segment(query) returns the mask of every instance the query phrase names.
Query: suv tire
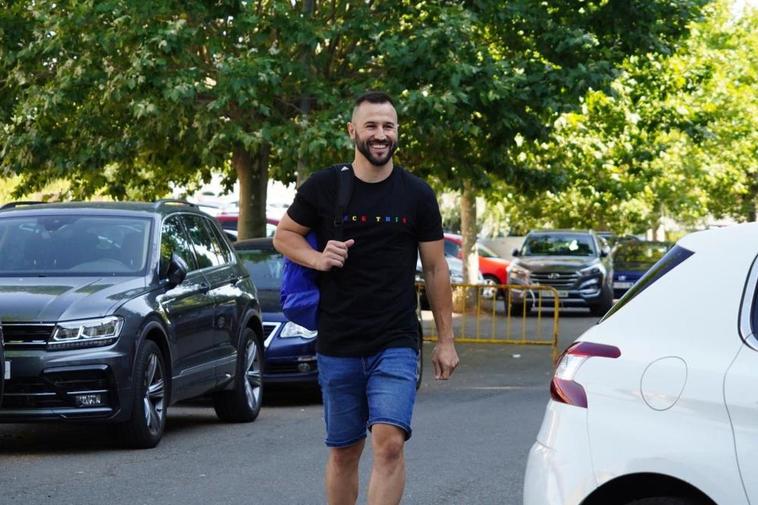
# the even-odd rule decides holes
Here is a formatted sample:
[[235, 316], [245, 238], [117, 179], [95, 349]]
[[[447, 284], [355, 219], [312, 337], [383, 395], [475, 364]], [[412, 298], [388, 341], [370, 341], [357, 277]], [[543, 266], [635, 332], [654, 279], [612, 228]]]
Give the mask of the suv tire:
[[157, 344], [150, 340], [144, 340], [138, 351], [135, 363], [134, 381], [135, 387], [131, 420], [117, 426], [119, 438], [127, 447], [138, 449], [154, 448], [160, 441], [165, 427], [166, 415], [166, 408], [168, 404], [166, 381], [166, 369], [163, 355]]
[[255, 420], [260, 412], [263, 395], [263, 348], [253, 329], [245, 328], [241, 340], [238, 355], [237, 370], [233, 390], [220, 391], [213, 394], [213, 403], [217, 416], [222, 420], [228, 422], [251, 422]]
[[601, 297], [601, 301], [596, 304], [590, 305], [590, 311], [591, 315], [596, 317], [600, 317], [604, 316], [613, 305], [613, 294], [612, 290], [604, 289]]

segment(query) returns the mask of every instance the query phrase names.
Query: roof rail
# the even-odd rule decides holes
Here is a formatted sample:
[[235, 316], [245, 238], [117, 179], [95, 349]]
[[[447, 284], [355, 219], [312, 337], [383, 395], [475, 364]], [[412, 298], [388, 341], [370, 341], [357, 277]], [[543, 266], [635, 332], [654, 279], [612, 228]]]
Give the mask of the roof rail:
[[16, 202], [10, 202], [0, 206], [0, 210], [15, 208], [21, 206], [44, 204], [48, 202], [40, 201], [18, 201]]
[[184, 200], [176, 199], [159, 199], [153, 205], [154, 209], [158, 209], [165, 205], [169, 204], [180, 205], [184, 205], [194, 207], [198, 207], [196, 204], [188, 202]]

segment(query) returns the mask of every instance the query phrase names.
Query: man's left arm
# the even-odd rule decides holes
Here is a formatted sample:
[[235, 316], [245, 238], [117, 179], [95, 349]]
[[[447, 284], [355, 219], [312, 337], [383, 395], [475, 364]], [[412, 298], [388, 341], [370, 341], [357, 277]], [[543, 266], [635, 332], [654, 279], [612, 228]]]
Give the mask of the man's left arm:
[[437, 331], [438, 339], [433, 352], [432, 359], [436, 379], [447, 380], [459, 364], [459, 359], [455, 348], [452, 324], [452, 293], [448, 266], [444, 256], [444, 240], [431, 241], [419, 243], [419, 250], [425, 282], [425, 289], [432, 310]]

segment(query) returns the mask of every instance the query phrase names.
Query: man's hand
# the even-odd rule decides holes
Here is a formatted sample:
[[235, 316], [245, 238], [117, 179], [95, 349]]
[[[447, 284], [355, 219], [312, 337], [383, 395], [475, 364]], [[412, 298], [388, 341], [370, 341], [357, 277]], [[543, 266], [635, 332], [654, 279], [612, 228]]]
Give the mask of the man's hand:
[[343, 242], [332, 240], [329, 241], [318, 259], [316, 264], [315, 269], [321, 271], [328, 271], [335, 267], [339, 268], [343, 267], [348, 255], [348, 249], [356, 242], [352, 239]]
[[432, 361], [434, 367], [435, 379], [440, 380], [447, 380], [452, 374], [459, 364], [459, 359], [453, 341], [440, 342], [438, 341], [433, 350]]

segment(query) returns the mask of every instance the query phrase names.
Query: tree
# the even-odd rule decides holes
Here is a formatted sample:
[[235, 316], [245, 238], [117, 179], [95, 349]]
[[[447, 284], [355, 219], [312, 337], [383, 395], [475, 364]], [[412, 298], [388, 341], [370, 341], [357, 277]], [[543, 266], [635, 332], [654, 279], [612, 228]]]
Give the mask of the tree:
[[392, 22], [391, 9], [374, 7], [371, 2], [333, 1], [307, 13], [295, 2], [274, 0], [201, 2], [110, 0], [72, 0], [60, 2], [2, 2], [13, 14], [21, 13], [26, 40], [16, 44], [7, 33], [2, 33], [7, 77], [0, 90], [14, 98], [4, 103], [0, 166], [7, 173], [23, 176], [18, 193], [37, 189], [52, 178], [73, 180], [72, 196], [82, 198], [103, 190], [118, 200], [136, 194], [148, 199], [165, 193], [171, 185], [209, 177], [212, 170], [224, 170], [240, 182], [240, 237], [264, 234], [266, 183], [273, 162], [275, 178], [292, 180], [297, 160], [307, 159], [313, 165], [330, 158], [346, 146], [347, 140], [333, 133], [341, 118], [334, 115], [335, 107], [345, 108], [345, 97], [366, 86], [372, 75], [363, 71], [363, 63], [377, 57], [372, 39]]
[[754, 10], [738, 19], [733, 18], [729, 2], [722, 1], [709, 6], [704, 20], [693, 25], [691, 34], [674, 55], [651, 55], [630, 58], [623, 67], [623, 72], [607, 92], [592, 90], [584, 97], [581, 111], [565, 114], [557, 121], [551, 143], [533, 146], [541, 163], [559, 167], [565, 172], [566, 186], [559, 191], [543, 193], [533, 204], [522, 198], [514, 209], [513, 220], [540, 225], [606, 228], [622, 233], [638, 233], [657, 226], [663, 214], [692, 225], [707, 215], [730, 216], [743, 220], [755, 218], [755, 197], [758, 192], [758, 154], [755, 147], [758, 140], [758, 97], [755, 92], [758, 73], [758, 18]]
[[[520, 189], [555, 185], [558, 179], [552, 168], [529, 163], [522, 141], [544, 138], [555, 114], [572, 107], [589, 86], [600, 90], [615, 74], [614, 66], [631, 54], [666, 51], [698, 10], [701, 0], [568, 0], [549, 2], [518, 0], [504, 4], [496, 0], [416, 2], [258, 0], [183, 1], [87, 0], [5, 2], [1, 4], [18, 15], [19, 36], [2, 33], [7, 77], [0, 85], [13, 99], [3, 101], [0, 165], [5, 172], [23, 176], [19, 192], [36, 189], [53, 177], [73, 180], [73, 197], [85, 197], [103, 189], [116, 199], [136, 194], [149, 198], [166, 191], [174, 183], [184, 183], [221, 169], [240, 182], [240, 237], [264, 233], [266, 178], [293, 181], [304, 167], [320, 167], [349, 155], [350, 139], [334, 133], [344, 128], [348, 98], [368, 88], [384, 88], [400, 97], [404, 145], [399, 159], [445, 186], [463, 188], [468, 203], [476, 192], [489, 191], [501, 179]], [[464, 210], [464, 250], [472, 254], [475, 216], [471, 203]]]

